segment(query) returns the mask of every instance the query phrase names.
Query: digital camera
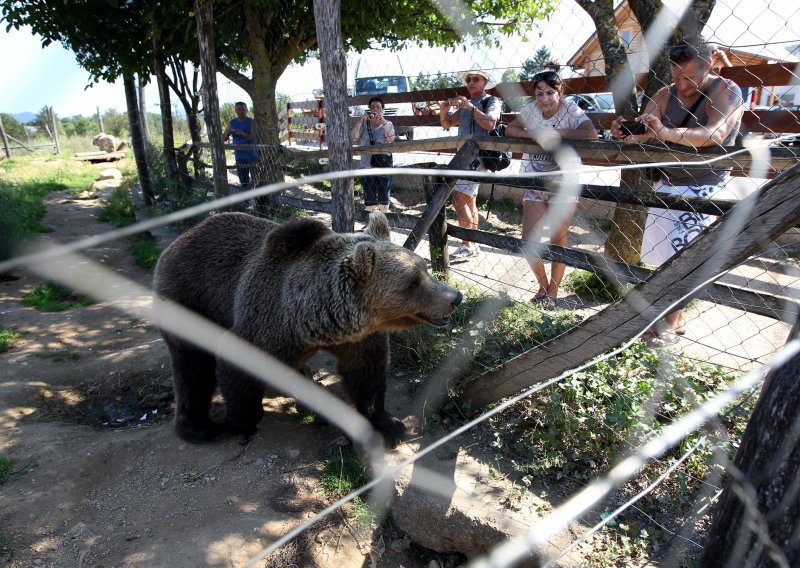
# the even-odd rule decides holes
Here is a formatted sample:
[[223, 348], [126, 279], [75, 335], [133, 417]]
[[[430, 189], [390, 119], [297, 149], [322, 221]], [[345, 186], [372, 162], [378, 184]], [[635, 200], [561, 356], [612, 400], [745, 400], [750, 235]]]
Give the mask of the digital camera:
[[375, 118], [376, 114], [376, 113], [370, 110], [367, 110], [365, 114], [369, 119]]
[[620, 128], [623, 133], [627, 135], [636, 135], [643, 134], [647, 132], [647, 128], [645, 124], [633, 121], [625, 121], [620, 124]]
[[449, 104], [454, 108], [459, 108], [461, 104], [460, 99], [456, 98], [449, 98]]

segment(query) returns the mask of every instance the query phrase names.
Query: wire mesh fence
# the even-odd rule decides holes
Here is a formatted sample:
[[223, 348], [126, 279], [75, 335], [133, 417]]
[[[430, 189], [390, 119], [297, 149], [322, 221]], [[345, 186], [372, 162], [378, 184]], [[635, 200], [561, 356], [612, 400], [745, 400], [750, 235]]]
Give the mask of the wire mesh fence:
[[[413, 115], [379, 114], [371, 127], [383, 127], [381, 117], [407, 129], [391, 143], [353, 147], [360, 169], [331, 172], [324, 99], [286, 104], [280, 146], [257, 145], [258, 165], [228, 162], [231, 197], [216, 198], [201, 157], [190, 169], [187, 149], [178, 150], [182, 197], [160, 194], [179, 210], [119, 231], [1, 262], [0, 271], [23, 266], [120, 306], [240, 367], [337, 424], [366, 454], [372, 480], [289, 529], [248, 562], [264, 566], [279, 550], [346, 503], [365, 494], [374, 510], [385, 513], [389, 493], [398, 492], [391, 507], [397, 525], [415, 542], [435, 550], [465, 554], [472, 566], [509, 566], [532, 559], [540, 565], [630, 565], [651, 560], [691, 565], [703, 552], [712, 506], [720, 495], [767, 369], [778, 368], [797, 353], [790, 331], [797, 318], [796, 179], [796, 58], [783, 38], [799, 15], [785, 3], [766, 2], [758, 18], [778, 17], [769, 37], [750, 39], [760, 31], [744, 3], [718, 1], [703, 33], [721, 52], [674, 54], [672, 76], [645, 75], [674, 26], [655, 17], [644, 34], [627, 2], [618, 4], [612, 14], [631, 69], [627, 90], [622, 79], [609, 82], [594, 25], [577, 3], [563, 4], [543, 29], [539, 42], [553, 38], [552, 52], [525, 78], [508, 73], [524, 55], [503, 46], [472, 50], [469, 64], [439, 72], [461, 72], [466, 83], [402, 94], [390, 81], [374, 81], [349, 101], [356, 110], [378, 95], [382, 106], [411, 103]], [[354, 178], [359, 228], [366, 220], [364, 188], [368, 177], [391, 179], [391, 242], [415, 251], [465, 295], [450, 331], [415, 330], [390, 334], [394, 380], [408, 383], [419, 435], [385, 457], [363, 417], [280, 362], [193, 313], [126, 307], [126, 298], [149, 294], [69, 255], [125, 236], [239, 207], [257, 216], [271, 214], [258, 199], [274, 194], [279, 203], [314, 212], [327, 223], [331, 211], [330, 182]], [[634, 84], [643, 85], [635, 115], [650, 131], [627, 136], [602, 100], [636, 98]], [[472, 508], [498, 524], [491, 538], [480, 540], [457, 521]], [[483, 73], [500, 84], [486, 88], [504, 107], [484, 107], [470, 85]], [[480, 152], [503, 152], [512, 159], [506, 169], [488, 172]], [[393, 169], [365, 168], [361, 156], [391, 152]], [[793, 557], [778, 544], [772, 550], [779, 563], [791, 566]], [[507, 125], [503, 136], [490, 136], [487, 117]], [[576, 43], [573, 20], [589, 28], [585, 43]], [[413, 515], [410, 503], [424, 503], [429, 523]], [[370, 124], [354, 109], [349, 128]], [[237, 168], [250, 171], [254, 184], [235, 175]], [[544, 68], [550, 58], [562, 66]]]

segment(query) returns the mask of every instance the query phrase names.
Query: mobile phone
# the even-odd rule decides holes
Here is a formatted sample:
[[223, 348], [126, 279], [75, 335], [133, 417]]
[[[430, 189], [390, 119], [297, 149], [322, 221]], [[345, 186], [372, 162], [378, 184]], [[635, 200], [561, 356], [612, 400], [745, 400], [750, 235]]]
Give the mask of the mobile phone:
[[622, 132], [627, 135], [634, 135], [643, 134], [647, 132], [647, 128], [645, 124], [639, 122], [633, 121], [623, 121], [620, 125]]

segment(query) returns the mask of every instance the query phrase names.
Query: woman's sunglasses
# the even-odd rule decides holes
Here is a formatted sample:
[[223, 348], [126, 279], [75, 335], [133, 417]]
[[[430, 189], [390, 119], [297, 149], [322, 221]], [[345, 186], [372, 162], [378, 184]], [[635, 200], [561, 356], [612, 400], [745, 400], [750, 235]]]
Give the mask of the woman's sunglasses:
[[472, 75], [470, 75], [465, 77], [465, 83], [478, 82], [484, 79], [482, 76]]
[[532, 79], [532, 83], [537, 83], [543, 81], [547, 83], [551, 83], [560, 81], [560, 77], [557, 72], [551, 71], [543, 71], [535, 74]]

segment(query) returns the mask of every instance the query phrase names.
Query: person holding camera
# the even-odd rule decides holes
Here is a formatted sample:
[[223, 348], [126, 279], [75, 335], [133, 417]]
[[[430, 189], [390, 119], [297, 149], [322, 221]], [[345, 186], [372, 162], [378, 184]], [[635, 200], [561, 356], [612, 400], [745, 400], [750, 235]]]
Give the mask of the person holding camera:
[[[532, 139], [549, 146], [562, 138], [595, 139], [599, 136], [591, 121], [577, 103], [563, 99], [563, 83], [557, 71], [559, 65], [549, 62], [544, 69], [533, 76], [534, 98], [506, 128], [506, 136]], [[577, 196], [566, 196], [557, 190], [562, 176], [556, 174], [536, 178], [543, 189], [526, 189], [523, 195], [523, 238], [527, 240], [532, 238], [541, 225], [551, 204], [564, 208], [561, 222], [551, 229], [550, 243], [563, 247], [567, 245], [570, 226], [578, 201]], [[566, 264], [553, 262], [549, 280], [540, 256], [525, 256], [536, 280], [539, 289], [530, 301], [544, 307], [554, 307], [558, 296], [558, 290], [566, 268]], [[562, 169], [549, 151], [524, 154], [521, 164], [520, 173], [553, 172]]]
[[[723, 147], [732, 145], [739, 132], [743, 113], [743, 101], [741, 89], [732, 81], [719, 76], [713, 72], [712, 46], [702, 41], [681, 41], [670, 48], [669, 56], [673, 83], [660, 89], [647, 104], [643, 114], [630, 123], [618, 116], [612, 123], [612, 137], [631, 143], [641, 143], [653, 138], [665, 142], [686, 146], [689, 153], [703, 147]], [[717, 218], [701, 213], [654, 208], [650, 208], [646, 222], [640, 260], [644, 263], [660, 266], [685, 247]], [[727, 182], [730, 170], [709, 165], [657, 168], [658, 177], [655, 192], [681, 196], [709, 198], [723, 190]], [[665, 335], [652, 331], [650, 345], [657, 346], [676, 342], [676, 335], [684, 335], [683, 309], [667, 314], [665, 321], [669, 329]]]
[[[236, 118], [232, 119], [222, 135], [223, 141], [226, 142], [232, 136], [234, 145], [249, 145], [255, 143], [255, 138], [253, 129], [254, 123], [253, 119], [247, 116], [248, 108], [245, 102], [237, 102], [234, 107], [236, 114]], [[235, 149], [234, 153], [237, 169], [237, 173], [242, 189], [251, 189], [250, 180], [251, 180], [250, 169], [252, 165], [258, 162], [258, 153], [254, 150]]]
[[[384, 117], [384, 103], [380, 97], [372, 97], [368, 104], [369, 109], [357, 122], [351, 132], [351, 140], [354, 145], [372, 145], [388, 143], [393, 143], [395, 139], [395, 130], [393, 124]], [[364, 204], [367, 211], [379, 210], [385, 212], [389, 211], [392, 176], [366, 176], [361, 178], [364, 189]], [[391, 154], [363, 154], [361, 158], [361, 168], [378, 167], [392, 167]]]
[[[499, 98], [487, 94], [485, 90], [495, 85], [489, 72], [478, 69], [458, 73], [459, 80], [466, 85], [469, 96], [458, 96], [440, 102], [440, 123], [443, 129], [458, 126], [458, 136], [487, 135], [493, 130], [500, 119], [502, 104]], [[457, 180], [453, 195], [453, 203], [459, 226], [464, 228], [478, 229], [477, 197], [480, 183], [464, 180]], [[480, 249], [476, 242], [463, 241], [450, 258], [454, 260], [465, 260], [480, 254]], [[469, 165], [470, 169], [477, 171], [485, 171], [476, 149], [475, 155]]]

